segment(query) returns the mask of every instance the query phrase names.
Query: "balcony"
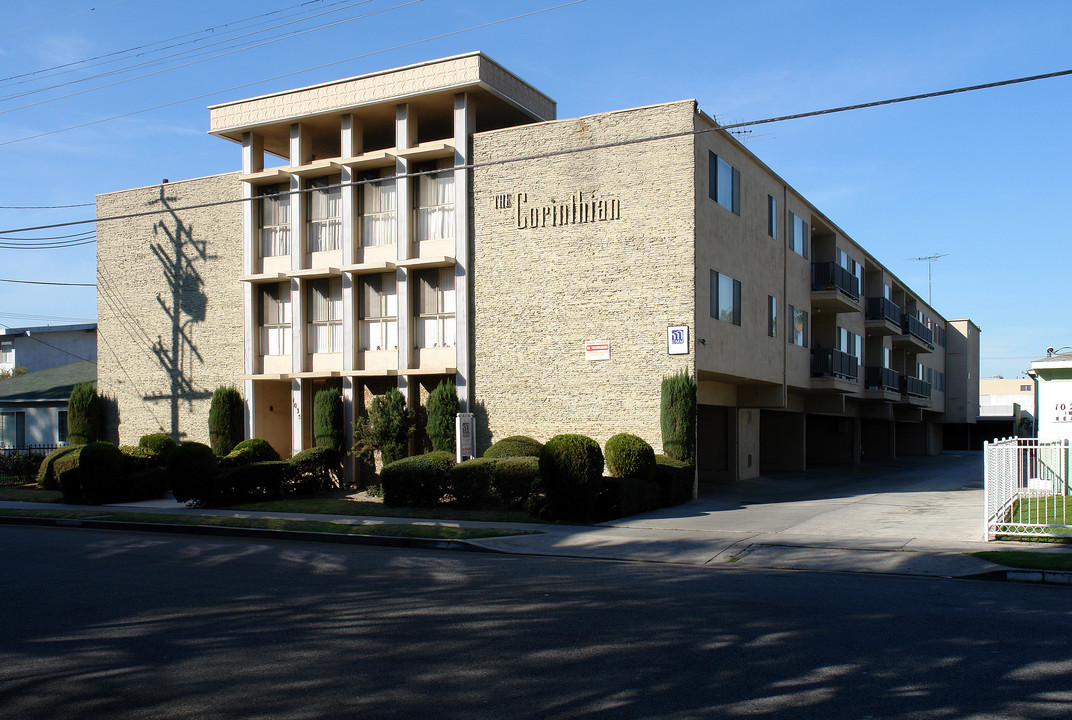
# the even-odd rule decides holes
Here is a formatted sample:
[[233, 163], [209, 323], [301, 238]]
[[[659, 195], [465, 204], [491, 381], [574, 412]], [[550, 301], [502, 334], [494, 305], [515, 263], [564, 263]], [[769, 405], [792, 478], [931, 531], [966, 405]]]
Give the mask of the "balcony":
[[932, 341], [933, 331], [928, 328], [913, 315], [905, 313], [901, 321], [901, 334], [893, 338], [893, 343], [905, 343], [918, 352], [933, 352], [934, 348]]
[[857, 357], [836, 349], [814, 349], [811, 354], [812, 389], [836, 392], [854, 392], [858, 390], [858, 362]]
[[914, 377], [902, 376], [901, 381], [901, 393], [908, 402], [919, 405], [929, 405], [931, 396], [931, 384]]
[[901, 399], [901, 374], [889, 368], [873, 366], [867, 366], [865, 370], [864, 382], [865, 386], [865, 396], [871, 399], [894, 401]]
[[870, 335], [900, 335], [902, 331], [902, 320], [903, 314], [901, 308], [888, 299], [881, 297], [872, 297], [866, 299], [865, 327]]
[[855, 312], [861, 309], [859, 297], [859, 281], [850, 272], [834, 262], [812, 263], [812, 306], [817, 311], [835, 313]]

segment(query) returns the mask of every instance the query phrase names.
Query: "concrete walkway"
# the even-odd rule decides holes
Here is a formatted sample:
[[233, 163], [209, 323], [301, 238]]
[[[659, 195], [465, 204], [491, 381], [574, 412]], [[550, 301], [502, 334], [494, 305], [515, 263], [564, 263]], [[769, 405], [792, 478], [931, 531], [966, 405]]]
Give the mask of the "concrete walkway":
[[[1007, 569], [964, 554], [976, 550], [1025, 548], [1041, 552], [1072, 552], [1072, 547], [1026, 543], [984, 543], [983, 534], [982, 454], [974, 451], [900, 461], [896, 466], [814, 470], [804, 474], [782, 474], [745, 481], [731, 490], [708, 490], [691, 503], [592, 526], [556, 525], [191, 509], [169, 499], [109, 506], [109, 510], [243, 517], [273, 517], [367, 525], [408, 523], [538, 530], [539, 534], [468, 541], [468, 545], [506, 553], [672, 563], [692, 565], [886, 573], [947, 577], [963, 577]], [[0, 507], [34, 507], [56, 509], [58, 505], [2, 502]]]

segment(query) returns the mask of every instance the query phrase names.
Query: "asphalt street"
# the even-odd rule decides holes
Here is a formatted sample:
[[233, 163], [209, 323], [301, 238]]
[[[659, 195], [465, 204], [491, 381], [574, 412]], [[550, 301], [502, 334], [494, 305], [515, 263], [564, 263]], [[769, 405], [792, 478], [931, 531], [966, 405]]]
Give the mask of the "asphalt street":
[[0, 718], [690, 718], [1066, 718], [1072, 715], [1072, 665], [1067, 644], [1072, 625], [1067, 588], [883, 575], [676, 566], [581, 559], [456, 553], [233, 539], [0, 526], [4, 590], [0, 604]]

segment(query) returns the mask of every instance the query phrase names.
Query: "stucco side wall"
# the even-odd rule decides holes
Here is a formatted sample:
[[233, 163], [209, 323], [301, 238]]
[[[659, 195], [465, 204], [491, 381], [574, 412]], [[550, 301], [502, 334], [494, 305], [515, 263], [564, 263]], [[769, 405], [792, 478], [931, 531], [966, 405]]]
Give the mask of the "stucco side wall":
[[[478, 451], [501, 437], [522, 433], [544, 441], [557, 433], [586, 433], [602, 444], [613, 434], [631, 431], [660, 449], [659, 413], [661, 377], [693, 366], [694, 328], [690, 327], [690, 354], [670, 356], [667, 351], [667, 327], [692, 324], [694, 303], [693, 128], [694, 103], [687, 101], [477, 134], [474, 138], [473, 271], [474, 410], [478, 421]], [[556, 153], [677, 132], [684, 136], [486, 166], [480, 164], [509, 158]], [[604, 200], [608, 219], [573, 223], [573, 199], [579, 193], [581, 202]], [[609, 341], [610, 360], [585, 360], [585, 342]], [[561, 205], [570, 205], [563, 224]]]
[[188, 206], [241, 198], [241, 187], [234, 173], [105, 194], [97, 197], [98, 218], [145, 212], [152, 215], [97, 223], [98, 269], [98, 391], [113, 398], [119, 415], [108, 418], [108, 435], [125, 444], [136, 444], [142, 434], [164, 431], [178, 440], [208, 441], [207, 419], [211, 396], [217, 385], [241, 385], [243, 348], [242, 307], [242, 219], [240, 203], [184, 210]]

